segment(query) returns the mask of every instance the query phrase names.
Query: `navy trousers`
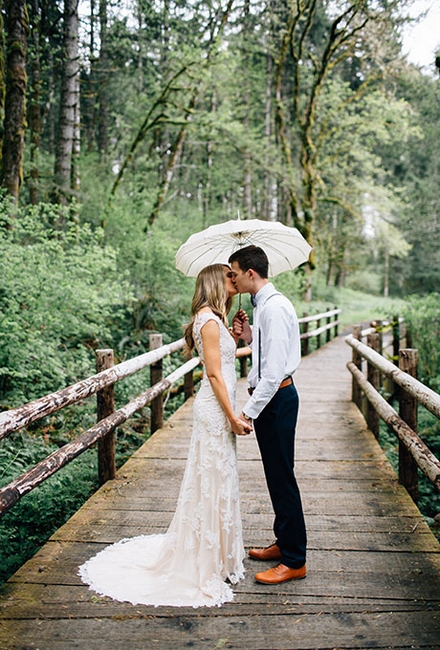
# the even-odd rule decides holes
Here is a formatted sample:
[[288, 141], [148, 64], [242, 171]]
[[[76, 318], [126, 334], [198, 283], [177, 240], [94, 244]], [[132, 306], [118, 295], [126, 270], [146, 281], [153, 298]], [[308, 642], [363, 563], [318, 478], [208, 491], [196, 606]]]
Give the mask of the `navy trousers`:
[[299, 402], [296, 386], [293, 384], [279, 390], [254, 422], [255, 431], [261, 455], [269, 492], [275, 514], [274, 531], [277, 543], [281, 551], [281, 563], [291, 568], [298, 568], [304, 566], [306, 559], [306, 531], [301, 498], [294, 471], [294, 444]]

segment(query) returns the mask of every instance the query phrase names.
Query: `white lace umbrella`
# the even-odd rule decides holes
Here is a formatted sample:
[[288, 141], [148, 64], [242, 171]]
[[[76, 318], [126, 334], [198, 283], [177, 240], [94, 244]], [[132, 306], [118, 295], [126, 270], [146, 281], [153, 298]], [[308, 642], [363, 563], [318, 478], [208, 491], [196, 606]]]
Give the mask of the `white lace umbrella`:
[[229, 256], [234, 252], [239, 249], [252, 244], [261, 247], [265, 252], [269, 260], [269, 276], [273, 277], [284, 271], [292, 270], [308, 260], [312, 248], [296, 228], [288, 227], [278, 222], [270, 222], [257, 219], [249, 220], [238, 219], [214, 225], [190, 236], [186, 242], [179, 248], [175, 256], [176, 268], [187, 276], [196, 277], [203, 268], [214, 263], [222, 263], [227, 264]]

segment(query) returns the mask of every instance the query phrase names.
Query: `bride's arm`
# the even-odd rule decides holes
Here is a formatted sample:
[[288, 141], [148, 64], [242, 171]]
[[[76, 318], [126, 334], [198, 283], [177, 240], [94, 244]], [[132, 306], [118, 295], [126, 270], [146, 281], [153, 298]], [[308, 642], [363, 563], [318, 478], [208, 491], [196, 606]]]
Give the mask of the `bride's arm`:
[[245, 435], [251, 431], [251, 427], [245, 423], [235, 414], [231, 404], [224, 379], [221, 370], [220, 332], [218, 323], [213, 320], [209, 320], [203, 327], [201, 331], [203, 342], [205, 368], [205, 372], [211, 384], [214, 394], [230, 423], [233, 432], [238, 435]]

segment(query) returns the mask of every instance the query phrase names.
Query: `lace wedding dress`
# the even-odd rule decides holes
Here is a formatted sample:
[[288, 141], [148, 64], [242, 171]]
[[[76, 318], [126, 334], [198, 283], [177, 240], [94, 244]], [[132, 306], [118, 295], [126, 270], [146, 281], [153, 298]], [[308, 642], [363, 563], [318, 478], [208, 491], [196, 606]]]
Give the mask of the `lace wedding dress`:
[[[244, 577], [243, 559], [244, 555], [241, 521], [236, 453], [236, 437], [231, 431], [230, 425], [212, 390], [209, 380], [205, 375], [194, 402], [193, 429], [186, 466], [175, 513], [167, 533], [126, 539], [106, 548], [80, 567], [79, 574], [84, 582], [94, 591], [120, 601], [126, 601], [136, 604], [179, 606], [218, 606], [233, 599], [232, 589], [224, 580], [234, 584]], [[193, 328], [195, 342], [200, 356], [204, 359], [201, 330], [209, 319], [219, 323], [222, 372], [232, 404], [234, 404], [236, 379], [235, 368], [235, 343], [224, 324], [212, 313], [198, 313]]]

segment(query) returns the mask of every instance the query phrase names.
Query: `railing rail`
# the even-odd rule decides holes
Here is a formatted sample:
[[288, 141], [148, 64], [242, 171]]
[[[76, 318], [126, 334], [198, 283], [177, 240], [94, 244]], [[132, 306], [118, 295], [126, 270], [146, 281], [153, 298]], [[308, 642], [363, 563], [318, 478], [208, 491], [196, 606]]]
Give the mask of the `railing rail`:
[[[393, 359], [398, 361], [399, 367], [385, 358], [379, 353], [381, 342], [375, 327], [362, 330], [360, 326], [355, 326], [352, 334], [346, 337], [346, 342], [353, 350], [352, 360], [347, 365], [353, 379], [352, 388], [352, 399], [365, 414], [368, 425], [377, 438], [379, 435], [379, 416], [395, 434], [399, 441], [399, 480], [406, 488], [416, 504], [418, 500], [418, 468], [422, 471], [435, 488], [440, 492], [440, 462], [417, 434], [417, 407], [419, 403], [440, 420], [440, 395], [425, 385], [416, 378], [418, 357], [417, 350], [409, 348], [396, 349], [396, 339], [400, 342], [399, 328], [393, 327]], [[382, 375], [398, 387], [397, 394], [399, 402], [399, 415], [380, 393]], [[362, 360], [367, 361], [367, 375], [362, 370]], [[368, 345], [362, 343], [360, 339], [366, 336], [368, 340]], [[362, 394], [368, 402], [364, 409]]]
[[121, 408], [102, 420], [75, 439], [54, 452], [21, 476], [0, 490], [0, 513], [2, 514], [9, 509], [22, 497], [92, 446], [97, 442], [113, 432], [119, 426], [140, 409], [144, 407], [158, 397], [176, 381], [199, 365], [201, 359], [193, 358], [177, 369], [161, 381], [153, 386]]
[[[342, 310], [336, 307], [333, 309], [329, 309], [325, 312], [314, 315], [309, 315], [305, 313], [298, 320], [300, 327], [301, 351], [303, 356], [306, 356], [309, 352], [309, 340], [315, 336], [317, 340], [316, 346], [318, 350], [321, 346], [321, 335], [326, 332], [326, 342], [331, 341], [331, 332], [334, 328], [334, 336], [338, 336], [338, 330], [340, 323], [338, 316]], [[309, 329], [309, 323], [316, 323], [316, 327], [313, 329]], [[327, 320], [325, 324], [321, 325], [323, 319]]]
[[360, 355], [383, 374], [397, 384], [418, 401], [422, 405], [440, 420], [440, 395], [412, 376], [397, 367], [369, 346], [362, 343], [356, 339], [351, 334], [346, 337], [346, 341], [353, 349], [357, 350]]
[[65, 388], [28, 403], [26, 405], [11, 409], [0, 413], [0, 440], [9, 434], [67, 406], [95, 394], [99, 391], [147, 367], [174, 352], [184, 348], [184, 338], [181, 339], [118, 364]]

